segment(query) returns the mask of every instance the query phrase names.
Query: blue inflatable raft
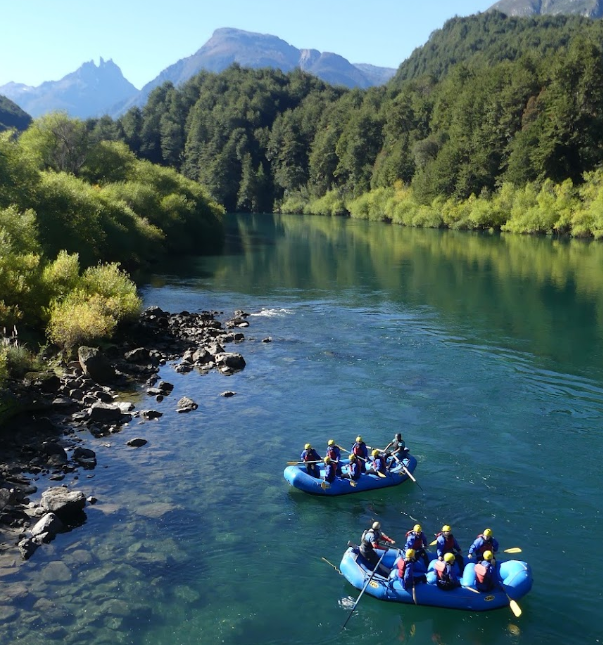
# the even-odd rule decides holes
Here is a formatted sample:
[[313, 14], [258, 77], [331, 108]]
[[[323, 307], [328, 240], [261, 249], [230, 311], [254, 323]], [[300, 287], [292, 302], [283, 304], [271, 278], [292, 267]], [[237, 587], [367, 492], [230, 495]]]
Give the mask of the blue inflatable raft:
[[[353, 483], [348, 479], [338, 477], [331, 483], [324, 482], [324, 464], [318, 464], [320, 469], [320, 478], [316, 478], [308, 474], [305, 465], [297, 465], [285, 467], [284, 476], [288, 483], [298, 489], [311, 494], [327, 496], [335, 496], [360, 492], [397, 485], [409, 479], [408, 473], [413, 473], [417, 465], [417, 460], [410, 455], [397, 464], [383, 477], [369, 471]], [[342, 459], [340, 463], [344, 466], [349, 463], [349, 459]]]
[[[436, 574], [433, 570], [433, 565], [436, 558], [435, 554], [429, 554], [431, 559], [427, 572], [420, 560], [415, 565], [415, 575], [426, 574], [427, 582], [416, 584], [414, 590], [414, 598], [412, 590], [406, 591], [402, 585], [395, 567], [388, 579], [376, 572], [366, 589], [367, 593], [381, 600], [475, 611], [486, 611], [509, 606], [511, 600], [516, 601], [523, 597], [531, 590], [533, 581], [531, 569], [526, 562], [515, 560], [504, 561], [497, 565], [497, 585], [492, 591], [480, 592], [476, 589], [475, 563], [470, 562], [466, 564], [461, 581], [462, 586], [452, 590], [442, 590], [436, 584]], [[356, 546], [351, 546], [345, 551], [340, 565], [340, 569], [345, 578], [355, 587], [360, 590], [364, 587], [372, 572]], [[397, 557], [400, 553], [399, 549], [389, 549], [383, 558], [381, 565], [391, 570]]]

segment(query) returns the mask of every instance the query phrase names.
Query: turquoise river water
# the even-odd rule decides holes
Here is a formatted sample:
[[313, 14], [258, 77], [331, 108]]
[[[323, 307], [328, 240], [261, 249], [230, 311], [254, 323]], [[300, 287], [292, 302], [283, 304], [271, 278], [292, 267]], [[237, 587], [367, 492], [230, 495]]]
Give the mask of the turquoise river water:
[[[67, 483], [100, 500], [87, 509], [87, 523], [40, 548], [30, 560], [0, 571], [0, 624], [5, 644], [48, 642], [145, 645], [420, 644], [522, 645], [603, 642], [602, 542], [603, 530], [603, 247], [601, 243], [411, 229], [341, 219], [228, 215], [228, 242], [224, 255], [181, 262], [152, 277], [143, 289], [145, 303], [173, 311], [249, 311], [246, 340], [236, 347], [248, 361], [244, 371], [228, 377], [215, 372], [179, 374], [167, 364], [160, 374], [176, 388], [161, 404], [140, 392], [132, 397], [139, 408], [156, 408], [165, 414], [158, 421], [134, 422], [113, 437], [86, 439], [100, 461], [93, 477]], [[482, 529], [491, 527], [503, 548], [520, 547], [534, 571], [534, 590], [520, 601], [521, 618], [504, 609], [482, 614], [380, 602], [364, 594], [344, 633], [340, 630], [358, 594], [323, 558], [337, 566], [349, 540], [355, 540], [374, 519], [398, 542], [417, 520], [430, 535], [448, 522], [465, 550]], [[416, 483], [331, 499], [315, 498], [290, 488], [281, 475], [287, 461], [296, 459], [307, 441], [323, 453], [329, 437], [348, 448], [360, 432], [371, 446], [384, 446], [400, 430], [417, 458]], [[200, 409], [185, 415], [176, 413], [176, 401], [184, 395], [195, 399]], [[147, 446], [130, 450], [124, 443], [135, 435], [148, 439]]]

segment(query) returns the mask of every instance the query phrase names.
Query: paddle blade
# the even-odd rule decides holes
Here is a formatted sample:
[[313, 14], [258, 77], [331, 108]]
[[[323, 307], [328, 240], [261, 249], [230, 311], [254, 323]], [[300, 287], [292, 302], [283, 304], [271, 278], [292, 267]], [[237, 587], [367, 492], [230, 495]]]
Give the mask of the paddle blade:
[[293, 461], [289, 461], [288, 460], [287, 465], [297, 465], [303, 462]]
[[469, 590], [475, 593], [479, 594], [480, 592], [476, 589], [472, 587], [468, 586], [464, 587], [462, 587]]
[[429, 546], [433, 546], [437, 544], [437, 540], [435, 540], [431, 542]]
[[510, 607], [512, 611], [516, 617], [520, 617], [522, 613], [522, 611], [518, 604], [515, 600], [510, 600]]
[[323, 490], [330, 488], [330, 484], [328, 482], [324, 481], [322, 481], [320, 485]]
[[506, 549], [505, 548], [504, 553], [521, 553], [523, 549], [516, 547], [512, 548]]
[[375, 471], [377, 475], [381, 478], [387, 478], [387, 475], [379, 471]]
[[354, 480], [349, 480], [352, 487], [356, 487], [357, 486], [357, 482], [353, 481]]

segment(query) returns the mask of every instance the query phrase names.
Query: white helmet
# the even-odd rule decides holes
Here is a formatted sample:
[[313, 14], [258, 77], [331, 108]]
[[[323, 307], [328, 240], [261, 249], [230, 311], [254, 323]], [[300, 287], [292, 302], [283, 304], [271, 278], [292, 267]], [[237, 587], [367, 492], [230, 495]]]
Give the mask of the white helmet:
[[376, 530], [380, 529], [381, 527], [381, 526], [380, 522], [376, 521], [372, 524], [372, 528]]

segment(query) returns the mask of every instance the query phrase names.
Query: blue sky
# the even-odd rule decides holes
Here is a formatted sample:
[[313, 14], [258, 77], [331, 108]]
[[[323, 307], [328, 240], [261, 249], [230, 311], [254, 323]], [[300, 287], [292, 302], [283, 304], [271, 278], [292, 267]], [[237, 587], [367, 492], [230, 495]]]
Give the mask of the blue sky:
[[309, 48], [337, 53], [354, 63], [365, 63], [396, 68], [417, 47], [424, 44], [432, 31], [441, 27], [448, 18], [468, 15], [487, 10], [496, 0], [428, 0], [424, 3], [409, 0], [175, 0], [13, 0], [2, 4], [0, 30], [0, 85], [13, 81], [36, 86], [44, 81], [57, 80], [78, 68], [83, 62], [113, 59], [128, 80], [139, 89], [168, 66], [194, 53], [209, 39], [216, 28], [231, 27], [278, 36], [297, 48]]

